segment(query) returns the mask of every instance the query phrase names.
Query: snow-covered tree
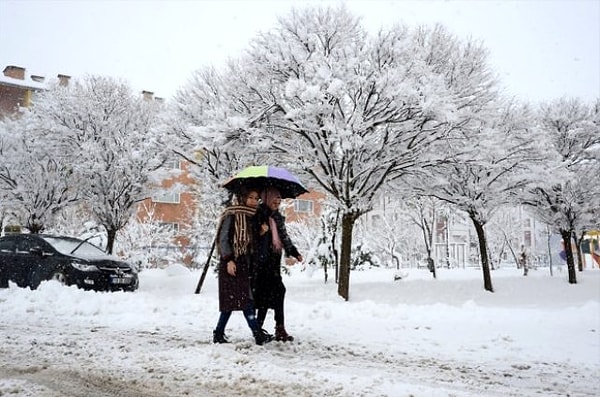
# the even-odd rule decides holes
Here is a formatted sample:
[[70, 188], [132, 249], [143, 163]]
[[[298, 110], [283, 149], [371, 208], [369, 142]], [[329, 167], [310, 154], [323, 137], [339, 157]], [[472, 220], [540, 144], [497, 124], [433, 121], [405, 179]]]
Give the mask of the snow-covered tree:
[[589, 105], [576, 98], [562, 98], [541, 105], [539, 112], [539, 126], [549, 139], [546, 148], [549, 155], [548, 166], [543, 178], [535, 186], [528, 190], [524, 202], [531, 207], [540, 218], [561, 234], [564, 243], [570, 283], [577, 283], [574, 258], [571, 246], [572, 239], [583, 231], [598, 228], [597, 212], [600, 205], [599, 190], [593, 182], [593, 176], [600, 172], [600, 99], [593, 105]]
[[37, 138], [53, 153], [59, 153], [64, 160], [70, 163], [77, 178], [81, 196], [94, 217], [106, 230], [108, 238], [107, 251], [112, 253], [116, 233], [125, 226], [135, 211], [139, 202], [150, 195], [153, 183], [157, 184], [164, 175], [158, 172], [169, 154], [153, 126], [160, 107], [157, 102], [144, 100], [141, 95], [134, 95], [127, 84], [117, 79], [97, 76], [89, 76], [79, 81], [73, 81], [67, 86], [56, 85], [38, 97], [33, 104], [32, 111], [35, 115], [39, 126], [44, 126], [46, 134]]
[[147, 208], [144, 212], [146, 216], [143, 220], [135, 216], [127, 224], [120, 232], [116, 239], [115, 246], [116, 252], [124, 254], [126, 259], [142, 268], [151, 268], [163, 266], [168, 263], [182, 263], [183, 252], [176, 247], [173, 247], [173, 241], [176, 236], [176, 231], [156, 218], [154, 208]]
[[[343, 8], [309, 9], [294, 12], [279, 21], [277, 28], [256, 38], [244, 56], [230, 63], [222, 73], [210, 72], [198, 87], [197, 122], [212, 147], [223, 146], [231, 136], [243, 142], [250, 151], [273, 155], [272, 160], [293, 165], [311, 177], [312, 184], [335, 198], [342, 217], [341, 249], [338, 293], [348, 300], [353, 227], [357, 219], [371, 209], [374, 198], [388, 181], [411, 173], [428, 160], [424, 153], [431, 143], [442, 138], [450, 128], [460, 110], [487, 93], [491, 80], [484, 63], [485, 52], [472, 43], [463, 44], [439, 28], [429, 36], [426, 28], [413, 31], [399, 25], [372, 38], [366, 34], [358, 19]], [[459, 78], [439, 65], [450, 57]], [[453, 86], [453, 80], [470, 83]], [[237, 151], [246, 150], [237, 144]], [[191, 86], [187, 92], [195, 92]]]
[[375, 251], [378, 255], [381, 263], [396, 267], [398, 269], [419, 261], [425, 251], [422, 231], [414, 222], [406, 205], [398, 202], [388, 195], [384, 195], [378, 206], [359, 222], [357, 230]]
[[538, 149], [543, 140], [530, 123], [531, 117], [530, 112], [526, 106], [509, 102], [503, 107], [490, 104], [489, 111], [481, 113], [479, 119], [473, 118], [466, 124], [455, 130], [456, 139], [449, 140], [446, 149], [449, 154], [445, 161], [432, 170], [431, 179], [425, 183], [428, 194], [454, 205], [459, 209], [467, 213], [473, 224], [477, 235], [485, 289], [493, 293], [493, 288], [490, 271], [490, 261], [485, 230], [485, 225], [499, 208], [514, 201], [514, 197], [534, 180], [537, 174], [536, 169], [544, 157]]
[[341, 212], [341, 241], [338, 294], [348, 300], [353, 229], [357, 219], [372, 209], [373, 201], [386, 182], [407, 173], [419, 163], [421, 154], [431, 142], [442, 137], [449, 110], [453, 106], [443, 82], [426, 62], [427, 52], [414, 45], [413, 37], [406, 27], [398, 26], [371, 39], [364, 31], [356, 18], [342, 8], [296, 11], [289, 18], [280, 20], [280, 28], [256, 39], [243, 64], [248, 64], [258, 71], [254, 78], [244, 80], [254, 83], [249, 90], [255, 110], [253, 119], [264, 141], [270, 143], [288, 158], [299, 158], [298, 165], [312, 178], [316, 185], [334, 198]]
[[[232, 195], [220, 186], [224, 181], [247, 166], [268, 164], [269, 155], [253, 148], [253, 144], [238, 126], [241, 120], [238, 114], [243, 111], [237, 98], [242, 95], [235, 83], [226, 75], [222, 76], [211, 66], [194, 72], [187, 84], [178, 91], [169, 105], [169, 110], [162, 119], [161, 130], [172, 138], [170, 145], [171, 150], [193, 165], [190, 169], [191, 174], [199, 181], [198, 191], [203, 199], [201, 215], [216, 220], [223, 205], [230, 201]], [[224, 124], [214, 126], [213, 120], [222, 120]]]
[[320, 217], [320, 231], [316, 257], [314, 261], [322, 266], [324, 271], [324, 281], [327, 282], [329, 277], [329, 267], [335, 268], [335, 282], [338, 283], [339, 253], [338, 247], [339, 237], [339, 230], [340, 210], [329, 199], [321, 205], [322, 210]]
[[434, 235], [437, 219], [438, 208], [440, 207], [439, 199], [437, 200], [432, 197], [422, 196], [418, 196], [406, 202], [407, 212], [410, 219], [420, 230], [425, 248], [428, 267], [435, 279], [436, 277], [436, 271], [435, 264], [432, 257], [432, 252]]
[[314, 263], [318, 255], [318, 250], [320, 237], [319, 218], [314, 218], [300, 219], [293, 222], [289, 222], [286, 226], [286, 228], [290, 237], [298, 249], [303, 253], [303, 257], [306, 264]]
[[502, 261], [504, 257], [510, 257], [518, 268], [520, 265], [518, 259], [519, 252], [523, 237], [522, 217], [519, 216], [521, 211], [511, 205], [511, 206], [498, 209], [486, 225], [486, 235], [492, 269], [494, 268], [494, 264], [498, 264]]
[[32, 122], [32, 115], [26, 110], [22, 117], [15, 119], [5, 119], [0, 122], [0, 185], [2, 193], [1, 199], [4, 207], [20, 225], [24, 226], [32, 233], [40, 233], [50, 223], [55, 215], [67, 206], [77, 202], [79, 193], [74, 185], [73, 168], [69, 163], [65, 162], [44, 144], [38, 137], [45, 135], [45, 129]]

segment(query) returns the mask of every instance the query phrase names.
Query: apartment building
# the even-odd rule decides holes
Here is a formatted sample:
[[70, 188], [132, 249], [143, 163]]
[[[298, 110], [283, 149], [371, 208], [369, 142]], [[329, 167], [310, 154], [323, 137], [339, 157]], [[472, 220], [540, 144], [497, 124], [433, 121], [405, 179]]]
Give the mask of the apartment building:
[[[26, 74], [26, 69], [19, 66], [9, 65], [4, 68], [3, 73], [0, 77], [0, 119], [9, 115], [16, 115], [21, 108], [30, 106], [32, 98], [36, 92], [42, 91], [46, 89], [47, 83], [44, 76], [30, 74]], [[71, 77], [63, 74], [58, 74], [57, 77], [60, 85], [67, 85]]]

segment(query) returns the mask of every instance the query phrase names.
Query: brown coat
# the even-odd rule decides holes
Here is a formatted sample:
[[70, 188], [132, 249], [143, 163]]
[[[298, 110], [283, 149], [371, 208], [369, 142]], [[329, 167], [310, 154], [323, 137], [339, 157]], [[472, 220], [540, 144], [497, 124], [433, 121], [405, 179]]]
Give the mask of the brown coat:
[[[219, 311], [230, 311], [243, 310], [247, 307], [251, 300], [251, 285], [250, 281], [251, 271], [251, 263], [249, 259], [252, 257], [252, 242], [248, 240], [248, 245], [235, 255], [234, 243], [236, 223], [236, 215], [243, 213], [247, 225], [249, 226], [253, 212], [242, 209], [239, 211], [228, 211], [224, 215], [218, 230], [219, 254], [220, 258], [218, 272], [219, 300]], [[231, 276], [227, 271], [227, 262], [232, 259], [236, 264], [236, 276]], [[247, 232], [251, 234], [251, 230], [248, 228]]]
[[218, 277], [219, 295], [219, 311], [229, 311], [244, 310], [251, 299], [250, 284], [250, 274], [249, 265], [246, 257], [240, 257], [235, 260], [237, 268], [236, 276], [232, 276], [227, 273], [227, 260], [222, 259], [219, 263]]

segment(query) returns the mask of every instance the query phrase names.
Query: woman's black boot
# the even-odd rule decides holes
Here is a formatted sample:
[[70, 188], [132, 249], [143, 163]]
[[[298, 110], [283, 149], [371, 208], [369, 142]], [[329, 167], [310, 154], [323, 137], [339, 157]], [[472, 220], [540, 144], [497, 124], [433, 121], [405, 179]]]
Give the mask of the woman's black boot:
[[257, 345], [262, 345], [271, 341], [272, 341], [273, 337], [273, 336], [262, 329], [258, 329], [257, 331], [253, 331], [254, 338]]
[[218, 344], [225, 343], [229, 343], [224, 333], [225, 332], [221, 332], [214, 330], [213, 333], [213, 343], [220, 343]]
[[279, 325], [277, 325], [275, 329], [275, 340], [277, 341], [281, 341], [285, 342], [290, 341], [290, 342], [294, 340], [294, 337], [288, 334], [283, 324]]

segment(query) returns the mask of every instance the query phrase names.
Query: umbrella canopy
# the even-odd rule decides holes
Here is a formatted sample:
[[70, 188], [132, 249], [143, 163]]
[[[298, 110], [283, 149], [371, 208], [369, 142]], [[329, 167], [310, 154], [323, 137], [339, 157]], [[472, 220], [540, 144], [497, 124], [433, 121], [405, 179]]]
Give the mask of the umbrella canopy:
[[270, 166], [251, 166], [244, 169], [221, 185], [232, 192], [237, 193], [243, 187], [253, 187], [263, 189], [270, 187], [276, 188], [280, 191], [282, 198], [294, 198], [308, 191], [297, 178], [287, 170], [283, 168]]

